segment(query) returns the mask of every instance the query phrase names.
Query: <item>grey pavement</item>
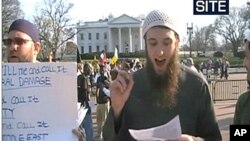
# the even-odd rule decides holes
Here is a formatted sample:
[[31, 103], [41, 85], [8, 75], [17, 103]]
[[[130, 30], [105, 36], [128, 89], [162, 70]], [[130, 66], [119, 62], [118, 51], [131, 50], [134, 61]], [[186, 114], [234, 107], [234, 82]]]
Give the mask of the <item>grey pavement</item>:
[[233, 125], [233, 119], [235, 110], [235, 106], [237, 101], [235, 100], [233, 101], [223, 101], [217, 102], [214, 104], [214, 108], [216, 116], [216, 117], [222, 137], [222, 141], [229, 141], [229, 127], [232, 123]]
[[[230, 73], [228, 79], [229, 80], [233, 80], [246, 79], [246, 75], [247, 77], [246, 73]], [[225, 78], [220, 79], [220, 75], [211, 75], [210, 78], [212, 80], [225, 80]]]

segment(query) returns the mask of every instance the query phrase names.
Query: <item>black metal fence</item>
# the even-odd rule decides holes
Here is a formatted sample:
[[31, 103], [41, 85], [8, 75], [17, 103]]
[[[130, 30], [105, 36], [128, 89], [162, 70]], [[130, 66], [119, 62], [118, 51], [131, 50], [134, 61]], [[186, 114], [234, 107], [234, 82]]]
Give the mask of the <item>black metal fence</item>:
[[242, 93], [247, 90], [248, 84], [246, 79], [241, 79], [243, 80], [209, 80], [209, 88], [212, 95], [211, 95], [214, 102], [215, 103], [217, 101], [234, 100], [237, 100], [241, 93]]

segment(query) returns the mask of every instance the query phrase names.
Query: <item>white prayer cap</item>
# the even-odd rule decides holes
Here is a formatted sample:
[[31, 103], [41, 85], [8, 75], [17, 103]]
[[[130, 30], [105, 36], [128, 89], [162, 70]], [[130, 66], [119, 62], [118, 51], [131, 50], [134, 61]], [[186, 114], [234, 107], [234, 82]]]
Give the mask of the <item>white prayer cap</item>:
[[175, 32], [179, 35], [179, 32], [177, 28], [175, 23], [174, 22], [167, 14], [162, 11], [156, 10], [154, 10], [150, 12], [145, 19], [143, 25], [142, 29], [143, 35], [144, 37], [146, 33], [150, 28], [151, 28], [155, 26], [163, 26], [169, 28]]

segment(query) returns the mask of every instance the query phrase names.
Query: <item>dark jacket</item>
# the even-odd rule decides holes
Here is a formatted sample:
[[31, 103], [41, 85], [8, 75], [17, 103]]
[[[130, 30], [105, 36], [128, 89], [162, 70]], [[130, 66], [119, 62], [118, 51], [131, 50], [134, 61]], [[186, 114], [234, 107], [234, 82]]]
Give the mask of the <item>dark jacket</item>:
[[83, 106], [89, 109], [88, 112], [91, 112], [91, 109], [89, 103], [88, 104], [89, 98], [88, 85], [89, 79], [88, 81], [88, 77], [84, 76], [84, 74], [81, 74], [77, 76], [77, 90], [78, 98], [78, 102], [82, 104], [80, 105]]
[[108, 102], [108, 97], [103, 91], [103, 87], [105, 87], [105, 81], [109, 79], [107, 77], [103, 75], [102, 77], [102, 75], [98, 77], [97, 80], [97, 87], [99, 90], [97, 96], [97, 103], [100, 104], [104, 104]]
[[202, 138], [206, 141], [221, 141], [221, 136], [218, 125], [216, 120], [212, 101], [211, 100], [210, 94], [206, 80], [196, 73], [186, 67], [182, 66], [179, 79], [179, 90], [177, 94], [176, 101], [176, 106], [170, 109], [171, 108], [160, 108], [152, 105], [152, 94], [149, 89], [149, 81], [145, 69], [143, 69], [135, 73], [133, 77], [135, 82], [130, 96], [123, 109], [121, 115], [119, 119], [115, 121], [112, 108], [111, 109], [103, 129], [103, 135], [105, 141], [136, 141], [131, 136], [128, 129], [145, 129], [154, 127], [162, 125], [166, 123], [170, 120], [177, 115], [179, 115], [182, 132], [182, 134], [188, 134], [193, 136], [197, 136]]
[[241, 125], [250, 125], [250, 111], [249, 113], [250, 109], [250, 92], [249, 90], [247, 91], [240, 95], [240, 96], [237, 102], [235, 110], [234, 120], [234, 124]]

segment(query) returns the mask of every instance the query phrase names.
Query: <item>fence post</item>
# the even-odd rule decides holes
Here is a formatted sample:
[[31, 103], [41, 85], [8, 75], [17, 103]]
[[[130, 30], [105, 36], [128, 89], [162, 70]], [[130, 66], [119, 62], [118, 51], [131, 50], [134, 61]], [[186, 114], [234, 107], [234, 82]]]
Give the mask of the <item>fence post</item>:
[[216, 103], [215, 92], [215, 87], [216, 85], [215, 84], [217, 83], [217, 79], [213, 84], [212, 82], [212, 87], [213, 99], [214, 105]]

